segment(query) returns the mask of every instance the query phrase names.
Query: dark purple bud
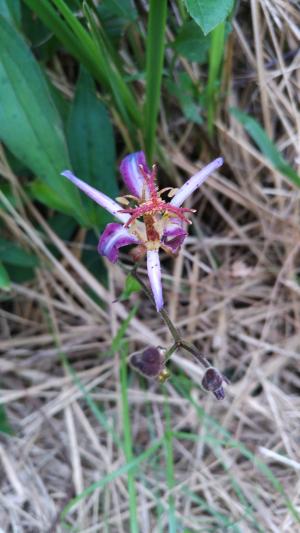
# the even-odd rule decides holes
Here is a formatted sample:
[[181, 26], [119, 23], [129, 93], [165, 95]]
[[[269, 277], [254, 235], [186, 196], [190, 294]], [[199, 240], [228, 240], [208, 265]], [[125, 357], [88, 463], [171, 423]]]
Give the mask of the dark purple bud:
[[164, 368], [164, 352], [166, 351], [158, 347], [150, 347], [145, 350], [133, 353], [130, 357], [129, 362], [134, 369], [139, 372], [144, 376], [148, 378], [153, 378], [157, 377], [161, 373]]
[[209, 367], [205, 372], [202, 381], [202, 385], [204, 389], [213, 393], [217, 400], [221, 400], [225, 398], [225, 394], [223, 384], [224, 379], [221, 373], [214, 367]]

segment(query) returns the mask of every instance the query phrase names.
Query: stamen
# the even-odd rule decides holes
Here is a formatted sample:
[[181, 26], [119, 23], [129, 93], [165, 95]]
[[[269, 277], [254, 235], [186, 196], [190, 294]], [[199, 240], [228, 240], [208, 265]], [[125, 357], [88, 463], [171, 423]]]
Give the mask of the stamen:
[[140, 202], [140, 198], [139, 198], [135, 196], [130, 194], [127, 194], [122, 197], [125, 198], [133, 200], [137, 202], [137, 203]]
[[[174, 188], [170, 187], [166, 187], [158, 191], [158, 195], [160, 196], [167, 191], [170, 191]], [[169, 197], [169, 194], [168, 195]]]
[[177, 193], [179, 189], [180, 188], [171, 188], [171, 190], [168, 194], [168, 197], [171, 198], [175, 196], [176, 193], [177, 195]]
[[116, 201], [121, 204], [127, 206], [125, 205], [129, 205], [129, 200], [125, 197], [116, 197]]
[[149, 176], [145, 169], [144, 170], [144, 166], [140, 164], [141, 165], [138, 165], [141, 172], [145, 180], [148, 181], [148, 176]]

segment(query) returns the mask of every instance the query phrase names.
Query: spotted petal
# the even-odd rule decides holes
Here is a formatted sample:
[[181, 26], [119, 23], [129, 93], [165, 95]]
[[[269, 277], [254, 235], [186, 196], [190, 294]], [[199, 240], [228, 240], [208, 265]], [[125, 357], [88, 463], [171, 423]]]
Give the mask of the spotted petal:
[[130, 216], [125, 213], [119, 213], [118, 211], [123, 208], [116, 202], [101, 192], [94, 188], [89, 185], [75, 176], [70, 170], [66, 170], [60, 174], [64, 176], [72, 182], [89, 197], [94, 201], [121, 221], [125, 223], [129, 220]]
[[145, 155], [143, 151], [139, 151], [129, 155], [124, 158], [121, 163], [120, 167], [120, 171], [123, 177], [124, 182], [127, 188], [131, 194], [139, 198], [144, 194], [147, 199], [149, 196], [149, 190], [142, 173], [140, 169], [140, 165], [144, 168], [147, 173], [151, 173], [147, 165]]
[[209, 176], [213, 172], [217, 169], [222, 165], [224, 161], [222, 157], [219, 157], [206, 166], [200, 171], [190, 178], [178, 191], [171, 200], [170, 204], [179, 208], [184, 202], [196, 189], [200, 187]]
[[162, 237], [161, 241], [165, 248], [169, 249], [172, 254], [177, 254], [183, 242], [187, 235], [187, 232], [183, 229], [183, 225], [182, 221], [177, 218], [171, 218], [168, 222], [164, 231]]
[[148, 275], [156, 307], [158, 312], [163, 306], [163, 300], [161, 278], [161, 271], [158, 250], [151, 250], [147, 252], [147, 267]]
[[100, 238], [98, 246], [98, 251], [101, 255], [105, 256], [114, 264], [118, 259], [119, 252], [119, 248], [131, 244], [138, 244], [139, 242], [137, 238], [133, 235], [125, 228], [121, 224], [115, 223], [109, 223], [106, 227]]

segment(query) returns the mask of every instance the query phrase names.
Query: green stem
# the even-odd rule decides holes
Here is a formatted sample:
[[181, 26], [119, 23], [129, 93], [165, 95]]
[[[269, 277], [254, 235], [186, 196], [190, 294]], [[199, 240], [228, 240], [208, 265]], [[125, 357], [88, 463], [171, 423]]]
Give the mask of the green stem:
[[[185, 341], [181, 336], [179, 330], [175, 326], [171, 320], [166, 310], [163, 307], [159, 312], [159, 313], [169, 330], [175, 342], [167, 352], [166, 355], [166, 360], [170, 358], [173, 353], [179, 348], [182, 348], [192, 354], [197, 360], [201, 364], [206, 368], [210, 367], [211, 365], [207, 359], [199, 354], [198, 350], [191, 344]], [[130, 271], [130, 273], [140, 284], [143, 290], [150, 300], [154, 303], [153, 297], [150, 291], [144, 282], [136, 271], [139, 265], [135, 265]], [[124, 268], [127, 269], [124, 265], [120, 265]]]

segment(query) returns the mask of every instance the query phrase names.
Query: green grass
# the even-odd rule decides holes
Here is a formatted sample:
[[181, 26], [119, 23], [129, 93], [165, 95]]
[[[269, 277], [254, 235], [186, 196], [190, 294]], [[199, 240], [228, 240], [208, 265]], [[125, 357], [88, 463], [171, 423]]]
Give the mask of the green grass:
[[[131, 421], [131, 415], [129, 406], [128, 395], [127, 364], [128, 351], [126, 349], [122, 349], [121, 354], [120, 379], [121, 385], [122, 409], [123, 430], [124, 438], [124, 450], [126, 462], [130, 464], [134, 459], [134, 453], [132, 440]], [[129, 501], [130, 521], [130, 529], [131, 533], [138, 533], [139, 529], [137, 515], [138, 517], [137, 508], [137, 500], [135, 482], [135, 472], [133, 468], [127, 471], [127, 477]]]
[[150, 7], [146, 47], [146, 86], [144, 120], [144, 135], [147, 158], [149, 164], [153, 164], [153, 160], [155, 145], [155, 139], [157, 128], [157, 120], [161, 96], [161, 85], [163, 69], [165, 42], [165, 32], [167, 12], [167, 0], [150, 0]]

